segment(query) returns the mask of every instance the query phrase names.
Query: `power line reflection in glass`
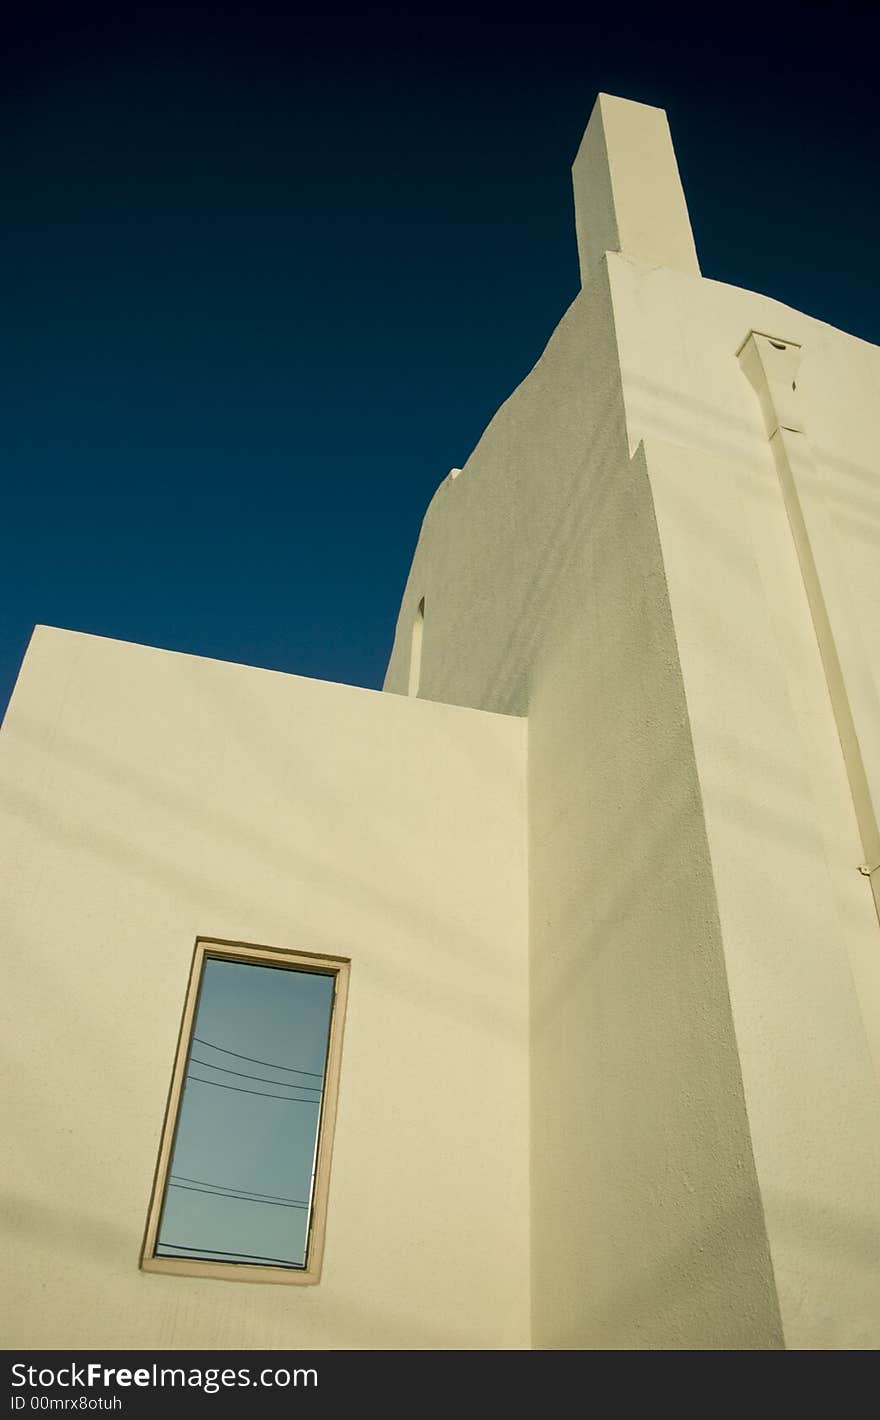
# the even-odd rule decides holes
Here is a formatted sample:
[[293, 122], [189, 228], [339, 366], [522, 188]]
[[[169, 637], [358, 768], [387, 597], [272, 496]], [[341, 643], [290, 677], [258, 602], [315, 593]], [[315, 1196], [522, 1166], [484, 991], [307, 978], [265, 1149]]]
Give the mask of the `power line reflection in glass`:
[[209, 958], [205, 962], [156, 1250], [157, 1255], [301, 1268], [305, 1266], [313, 1190], [314, 1171], [334, 987], [332, 974]]

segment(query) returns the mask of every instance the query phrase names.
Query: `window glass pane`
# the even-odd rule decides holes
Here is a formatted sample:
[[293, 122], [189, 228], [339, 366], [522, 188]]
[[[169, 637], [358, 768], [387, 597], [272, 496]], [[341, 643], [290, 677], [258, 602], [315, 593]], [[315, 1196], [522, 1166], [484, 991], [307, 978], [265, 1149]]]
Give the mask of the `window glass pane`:
[[155, 1255], [300, 1268], [305, 1267], [334, 987], [333, 974], [210, 958], [205, 960]]

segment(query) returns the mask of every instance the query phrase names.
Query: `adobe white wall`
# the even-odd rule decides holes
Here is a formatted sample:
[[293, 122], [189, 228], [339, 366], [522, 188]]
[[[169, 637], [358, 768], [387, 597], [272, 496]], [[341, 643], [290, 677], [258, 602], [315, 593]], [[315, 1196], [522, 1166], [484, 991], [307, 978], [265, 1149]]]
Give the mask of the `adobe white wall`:
[[[4, 1094], [4, 1343], [14, 1347], [520, 1348], [530, 1346], [525, 785], [525, 725], [510, 719], [42, 628], [36, 631], [0, 737], [0, 826], [7, 876], [1, 912], [7, 982], [1, 996], [10, 1072]], [[198, 934], [352, 957], [323, 1277], [315, 1287], [267, 1286], [141, 1274], [138, 1261], [191, 953]]]
[[425, 595], [421, 695], [529, 714], [530, 907], [532, 1022], [532, 1259], [534, 1344], [541, 1347], [752, 1346], [781, 1344], [781, 1332], [743, 1097], [698, 780], [647, 478], [629, 459], [606, 265], [602, 263], [525, 383], [498, 413], [460, 475], [443, 483], [428, 512], [406, 592], [385, 688], [405, 690], [410, 620]]
[[[530, 375], [495, 417], [459, 477], [443, 482], [427, 513], [403, 602], [385, 688], [404, 693], [411, 623], [419, 597], [426, 596], [420, 695], [528, 715], [532, 1028], [533, 1325], [535, 1346], [747, 1348], [869, 1346], [880, 1343], [880, 1104], [880, 938], [837, 729], [760, 405], [736, 357], [751, 328], [803, 343], [801, 403], [817, 469], [804, 496], [822, 501], [834, 529], [820, 550], [819, 576], [848, 586], [861, 641], [837, 618], [870, 776], [880, 742], [874, 697], [880, 628], [879, 352], [760, 296], [700, 280], [671, 152], [656, 161], [669, 132], [657, 110], [600, 99], [574, 170], [584, 288]], [[590, 219], [612, 250], [597, 260]], [[664, 250], [637, 251], [650, 230]], [[640, 190], [649, 211], [632, 214]], [[615, 156], [614, 130], [627, 141]]]
[[764, 416], [736, 353], [752, 330], [801, 346], [777, 394], [812, 544], [816, 575], [831, 623], [827, 629], [852, 708], [871, 815], [880, 803], [880, 700], [877, 677], [880, 636], [880, 350], [764, 297], [608, 256], [630, 445], [648, 476], [658, 523], [701, 789], [753, 1145], [786, 1342], [791, 1347], [874, 1347], [880, 1338], [880, 925], [864, 866], [877, 864], [876, 829], [862, 841], [816, 628]]
[[600, 93], [572, 167], [576, 227], [582, 285], [587, 287], [592, 272], [608, 252], [619, 252], [653, 264], [699, 275], [699, 264], [665, 111]]
[[[877, 647], [880, 643], [879, 352], [765, 298], [699, 279], [667, 131], [654, 110], [602, 100], [576, 178], [584, 288], [530, 376], [496, 416], [459, 477], [443, 482], [428, 511], [402, 606], [384, 696], [58, 633], [40, 632], [9, 713], [4, 766], [20, 874], [12, 891], [18, 1091], [12, 1092], [18, 1276], [36, 1279], [13, 1319], [12, 1344], [34, 1344], [22, 1327], [59, 1325], [38, 1344], [357, 1346], [528, 1346], [525, 912], [530, 924], [532, 1343], [544, 1347], [860, 1347], [880, 1344], [880, 934], [827, 676], [761, 407], [736, 354], [752, 329], [801, 344], [798, 475], [807, 509], [822, 527], [815, 562], [860, 739], [870, 808], [878, 806]], [[134, 1271], [191, 944], [197, 932], [349, 954], [355, 957], [324, 1279], [317, 1289], [278, 1289], [141, 1276]], [[523, 722], [455, 708], [528, 715], [529, 895], [525, 898]], [[413, 621], [425, 597], [419, 699], [406, 698]], [[423, 1117], [426, 1081], [457, 1085]], [[58, 1135], [65, 1106], [83, 1113], [88, 1129]], [[384, 1139], [412, 1141], [400, 1178]], [[591, 237], [590, 185], [606, 160]], [[89, 1308], [112, 1336], [89, 1334]], [[639, 251], [652, 231], [663, 249]]]

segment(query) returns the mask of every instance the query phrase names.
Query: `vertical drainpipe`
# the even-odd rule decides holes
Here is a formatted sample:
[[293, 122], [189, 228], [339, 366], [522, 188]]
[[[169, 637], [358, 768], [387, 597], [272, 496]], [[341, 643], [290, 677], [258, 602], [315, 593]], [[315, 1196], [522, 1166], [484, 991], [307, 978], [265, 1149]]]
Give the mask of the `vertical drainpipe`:
[[[869, 880], [880, 920], [880, 834], [877, 796], [880, 786], [875, 771], [874, 783], [865, 760], [867, 748], [877, 749], [866, 737], [880, 725], [880, 708], [846, 582], [838, 567], [830, 516], [824, 502], [812, 453], [804, 431], [797, 376], [802, 352], [799, 344], [752, 331], [738, 352], [739, 363], [758, 396], [794, 540], [842, 749], [865, 859], [859, 869]], [[860, 705], [875, 713], [859, 715]]]
[[419, 691], [421, 676], [421, 664], [425, 606], [425, 597], [421, 597], [412, 626], [408, 686], [408, 696], [417, 696]]

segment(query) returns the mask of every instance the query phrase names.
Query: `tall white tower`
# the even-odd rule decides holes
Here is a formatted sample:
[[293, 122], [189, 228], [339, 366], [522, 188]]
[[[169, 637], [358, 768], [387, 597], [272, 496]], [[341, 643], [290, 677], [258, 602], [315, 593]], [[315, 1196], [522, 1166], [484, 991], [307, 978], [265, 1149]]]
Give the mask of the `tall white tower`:
[[536, 1347], [864, 1347], [880, 1342], [880, 839], [877, 826], [880, 801], [880, 351], [776, 302], [701, 277], [665, 116], [660, 110], [600, 95], [573, 168], [582, 289], [532, 372], [495, 416], [457, 480], [443, 482], [424, 518], [385, 688], [404, 692], [411, 627], [421, 604], [419, 695], [528, 717], [533, 1327]]

